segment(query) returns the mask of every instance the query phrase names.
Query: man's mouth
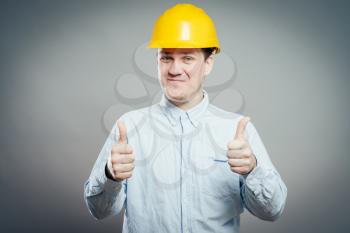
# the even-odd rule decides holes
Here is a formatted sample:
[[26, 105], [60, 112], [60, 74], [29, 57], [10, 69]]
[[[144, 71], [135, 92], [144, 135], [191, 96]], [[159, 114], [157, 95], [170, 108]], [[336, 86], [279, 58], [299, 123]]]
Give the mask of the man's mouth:
[[173, 82], [185, 82], [185, 80], [181, 79], [167, 79], [168, 81]]
[[174, 78], [167, 78], [168, 81], [173, 82], [186, 82], [187, 80], [187, 78], [185, 77], [178, 77]]

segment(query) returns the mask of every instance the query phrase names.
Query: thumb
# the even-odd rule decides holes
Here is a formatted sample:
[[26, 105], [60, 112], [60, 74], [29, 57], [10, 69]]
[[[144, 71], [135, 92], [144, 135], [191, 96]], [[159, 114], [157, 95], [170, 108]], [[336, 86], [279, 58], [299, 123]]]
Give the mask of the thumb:
[[121, 144], [125, 144], [127, 143], [127, 139], [126, 135], [127, 131], [125, 124], [121, 121], [117, 121], [117, 126], [119, 130], [119, 138], [117, 138], [118, 143]]
[[250, 120], [250, 117], [243, 117], [239, 122], [237, 125], [236, 132], [234, 139], [244, 139], [245, 137], [245, 129], [247, 125]]

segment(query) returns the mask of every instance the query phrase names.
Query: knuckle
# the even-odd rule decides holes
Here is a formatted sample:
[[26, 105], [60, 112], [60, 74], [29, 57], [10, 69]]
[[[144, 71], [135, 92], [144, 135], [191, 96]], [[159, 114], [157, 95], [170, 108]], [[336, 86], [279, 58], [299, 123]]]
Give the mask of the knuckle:
[[113, 166], [113, 170], [115, 173], [119, 173], [120, 172], [120, 168], [119, 164], [114, 164]]
[[232, 158], [238, 158], [239, 157], [239, 153], [236, 151], [231, 151], [230, 156], [230, 158], [234, 159]]
[[231, 159], [229, 159], [228, 162], [230, 166], [233, 166], [234, 165], [234, 161]]
[[134, 166], [133, 168], [133, 164], [127, 164], [127, 167], [126, 168], [128, 172], [132, 170], [133, 170]]
[[125, 164], [130, 164], [131, 162], [130, 158], [125, 158], [124, 161]]
[[118, 149], [117, 145], [113, 145], [111, 150], [112, 154], [118, 153]]
[[231, 140], [230, 147], [232, 149], [236, 149], [237, 147], [238, 140], [237, 142], [237, 140], [233, 140], [232, 142]]
[[117, 178], [122, 179], [123, 180], [131, 177], [132, 175], [132, 173], [130, 172], [123, 172], [125, 173], [120, 173]]
[[125, 145], [121, 144], [117, 144], [116, 147], [118, 151], [118, 153], [120, 153], [124, 151]]
[[126, 144], [125, 149], [130, 153], [132, 153], [133, 149], [131, 145], [130, 144]]
[[111, 156], [111, 160], [112, 164], [116, 164], [118, 162], [118, 158], [117, 154], [115, 154]]
[[230, 144], [230, 149], [234, 150], [238, 150], [242, 149], [243, 145], [241, 140], [235, 139], [237, 140], [233, 140]]

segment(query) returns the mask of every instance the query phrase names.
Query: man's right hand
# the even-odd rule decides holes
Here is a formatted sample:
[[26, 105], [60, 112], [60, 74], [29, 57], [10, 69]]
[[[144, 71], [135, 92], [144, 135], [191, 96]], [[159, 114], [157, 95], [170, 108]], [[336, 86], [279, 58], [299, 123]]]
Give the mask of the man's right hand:
[[131, 145], [127, 144], [127, 139], [126, 135], [127, 131], [126, 127], [124, 123], [118, 120], [117, 125], [119, 132], [119, 138], [117, 138], [117, 144], [112, 145], [111, 153], [108, 159], [107, 166], [109, 175], [116, 181], [121, 181], [128, 178], [132, 177], [132, 172], [135, 166], [134, 163], [135, 158], [134, 156], [133, 149]]

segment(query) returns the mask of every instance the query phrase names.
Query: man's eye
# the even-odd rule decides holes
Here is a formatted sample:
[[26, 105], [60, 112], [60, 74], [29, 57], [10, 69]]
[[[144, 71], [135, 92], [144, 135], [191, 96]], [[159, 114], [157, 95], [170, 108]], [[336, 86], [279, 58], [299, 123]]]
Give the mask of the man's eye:
[[186, 61], [192, 61], [194, 58], [190, 56], [185, 56], [183, 59]]
[[164, 56], [159, 59], [164, 62], [168, 62], [172, 60], [172, 58], [168, 56]]

